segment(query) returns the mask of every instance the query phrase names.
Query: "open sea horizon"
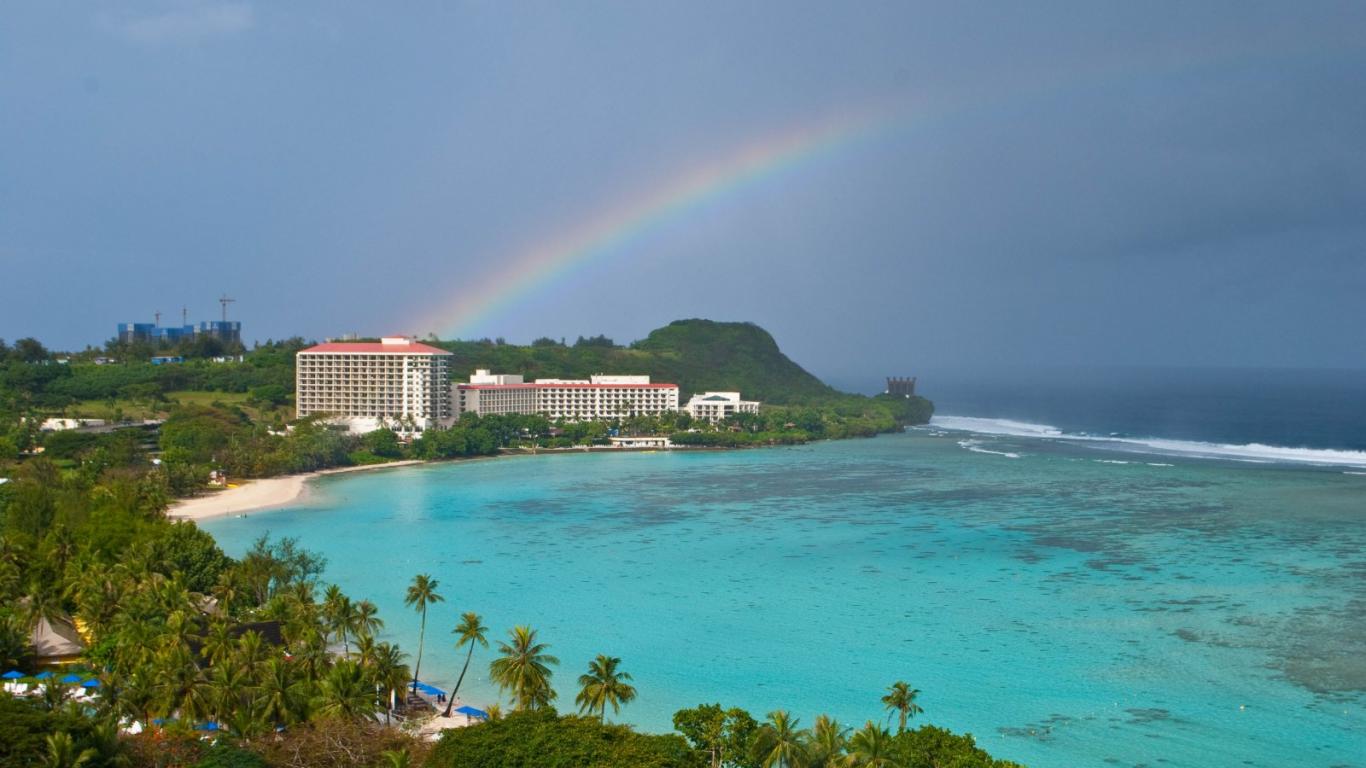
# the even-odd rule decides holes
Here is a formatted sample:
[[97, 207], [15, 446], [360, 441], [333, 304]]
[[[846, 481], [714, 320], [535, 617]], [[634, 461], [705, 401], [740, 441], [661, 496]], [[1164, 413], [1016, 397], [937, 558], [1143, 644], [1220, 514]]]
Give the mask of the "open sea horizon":
[[[886, 718], [878, 697], [899, 678], [921, 690], [922, 721], [973, 734], [991, 754], [1035, 766], [1366, 766], [1366, 469], [1361, 438], [1343, 427], [1366, 412], [1341, 413], [1330, 429], [1326, 403], [1305, 400], [1304, 387], [1351, 405], [1366, 374], [1351, 373], [1339, 381], [1286, 382], [1280, 408], [1257, 404], [1269, 385], [1253, 381], [1238, 395], [1161, 409], [1161, 395], [1104, 417], [1100, 403], [1125, 399], [1102, 386], [1046, 409], [1017, 384], [1013, 394], [957, 387], [950, 397], [921, 382], [943, 414], [932, 425], [882, 437], [759, 450], [555, 455], [430, 465], [319, 478], [307, 500], [289, 508], [203, 522], [228, 553], [240, 556], [258, 535], [292, 536], [330, 560], [323, 580], [380, 606], [385, 638], [416, 652], [419, 616], [401, 604], [406, 585], [418, 571], [436, 575], [446, 599], [430, 612], [422, 678], [449, 691], [464, 661], [449, 631], [464, 610], [482, 613], [495, 641], [515, 624], [532, 624], [563, 663], [554, 672], [560, 710], [572, 710], [576, 678], [598, 652], [621, 657], [640, 694], [616, 719], [653, 731], [670, 731], [673, 711], [709, 701], [744, 707], [757, 717], [786, 708], [808, 725], [825, 712], [852, 726]], [[486, 674], [493, 651], [479, 649], [460, 695], [478, 707], [499, 699]], [[1257, 412], [1295, 414], [1303, 438], [1284, 431], [1279, 417], [1258, 422]], [[1207, 412], [1200, 426], [1179, 427], [1178, 410]], [[1142, 410], [1151, 411], [1162, 428], [1143, 429]], [[1214, 384], [1186, 381], [1187, 397]], [[1126, 383], [1137, 398], [1154, 384]]]

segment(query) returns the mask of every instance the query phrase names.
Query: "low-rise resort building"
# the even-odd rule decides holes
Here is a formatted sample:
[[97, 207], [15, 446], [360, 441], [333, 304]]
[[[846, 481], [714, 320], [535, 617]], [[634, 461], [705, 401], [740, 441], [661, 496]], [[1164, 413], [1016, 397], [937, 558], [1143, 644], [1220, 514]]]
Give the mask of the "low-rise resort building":
[[534, 383], [525, 383], [519, 375], [494, 375], [480, 368], [466, 384], [457, 384], [455, 400], [458, 414], [472, 413], [480, 416], [505, 413], [540, 414], [551, 420], [578, 421], [606, 420], [641, 415], [657, 416], [669, 411], [678, 411], [679, 387], [671, 383], [652, 383], [649, 376], [594, 375], [585, 380], [537, 379]]
[[760, 402], [742, 400], [740, 392], [706, 392], [693, 395], [683, 409], [695, 420], [717, 423], [732, 415], [744, 413], [759, 413]]

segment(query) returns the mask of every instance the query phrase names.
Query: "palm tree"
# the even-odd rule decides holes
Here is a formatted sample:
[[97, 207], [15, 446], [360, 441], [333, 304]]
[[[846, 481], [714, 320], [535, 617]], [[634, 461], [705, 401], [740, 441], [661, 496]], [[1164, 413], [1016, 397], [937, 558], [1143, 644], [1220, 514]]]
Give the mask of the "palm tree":
[[812, 768], [833, 768], [843, 762], [844, 753], [849, 729], [841, 726], [837, 721], [824, 714], [817, 717], [813, 725], [809, 747], [810, 751], [809, 764]]
[[262, 736], [271, 731], [271, 724], [265, 719], [263, 710], [258, 701], [251, 700], [229, 711], [218, 719], [219, 724], [224, 727], [235, 737], [239, 739], [248, 740]]
[[338, 662], [318, 684], [318, 693], [315, 704], [315, 712], [318, 716], [351, 720], [373, 718], [376, 707], [373, 690], [359, 665], [349, 660], [343, 660]]
[[223, 661], [235, 647], [235, 641], [230, 624], [225, 620], [215, 620], [210, 623], [200, 649], [200, 655], [211, 665], [217, 665]]
[[249, 666], [241, 663], [228, 662], [213, 667], [210, 675], [208, 697], [211, 703], [212, 713], [215, 721], [222, 721], [225, 716], [248, 704], [248, 697], [254, 687]]
[[265, 660], [267, 652], [262, 635], [254, 630], [247, 630], [238, 639], [235, 658], [249, 669], [254, 669]]
[[291, 664], [304, 680], [315, 681], [326, 671], [329, 658], [326, 637], [318, 627], [310, 627], [301, 632], [297, 640], [291, 642], [292, 659]]
[[888, 688], [888, 693], [881, 698], [882, 703], [889, 711], [889, 720], [892, 711], [899, 712], [899, 724], [898, 733], [904, 732], [909, 718], [924, 711], [915, 701], [915, 697], [919, 694], [919, 690], [910, 688], [909, 684], [903, 681], [898, 681]]
[[44, 708], [50, 711], [55, 711], [62, 707], [68, 700], [70, 692], [66, 685], [59, 682], [57, 678], [53, 677], [47, 679], [43, 684], [41, 690], [41, 700]]
[[616, 671], [622, 659], [599, 654], [589, 665], [589, 672], [577, 678], [581, 688], [576, 698], [581, 713], [597, 714], [600, 720], [605, 720], [605, 708], [609, 703], [612, 707], [615, 715], [619, 712], [620, 705], [631, 702], [636, 696], [636, 689], [627, 682], [633, 679], [629, 673]]
[[381, 753], [381, 764], [382, 768], [408, 768], [412, 765], [411, 756], [407, 749], [400, 749], [398, 750], [386, 750]]
[[161, 712], [171, 714], [178, 712], [182, 719], [195, 720], [208, 711], [209, 690], [189, 651], [182, 647], [173, 647], [155, 656], [153, 677], [158, 681], [155, 685], [159, 696]]
[[116, 722], [111, 719], [106, 719], [95, 724], [88, 732], [84, 743], [96, 753], [95, 761], [109, 768], [126, 768], [132, 763], [127, 746], [121, 739]]
[[157, 699], [157, 689], [152, 678], [144, 668], [138, 668], [130, 675], [124, 677], [118, 685], [109, 685], [110, 690], [117, 687], [118, 693], [117, 712], [136, 720], [150, 723]]
[[886, 729], [868, 720], [865, 726], [853, 735], [849, 742], [847, 764], [854, 768], [898, 768], [898, 763], [891, 758], [892, 736]]
[[262, 666], [259, 683], [257, 689], [262, 710], [261, 715], [267, 722], [277, 726], [289, 725], [304, 718], [307, 706], [306, 686], [302, 681], [296, 680], [291, 663], [279, 658], [271, 658]]
[[536, 631], [527, 626], [517, 626], [508, 632], [512, 642], [500, 642], [498, 650], [503, 656], [490, 663], [490, 678], [499, 685], [501, 691], [511, 691], [515, 710], [533, 710], [549, 704], [556, 696], [550, 682], [552, 674], [550, 666], [559, 664], [558, 658], [547, 654], [548, 644], [536, 643]]
[[409, 585], [405, 598], [405, 605], [413, 608], [421, 613], [421, 623], [419, 648], [413, 672], [413, 688], [417, 685], [425, 640], [425, 625], [428, 606], [444, 600], [442, 596], [437, 593], [438, 581], [427, 574], [419, 574], [414, 577], [413, 582]]
[[379, 687], [386, 704], [386, 719], [391, 709], [397, 692], [403, 689], [408, 678], [409, 671], [404, 661], [405, 655], [398, 646], [388, 643], [378, 643], [375, 650], [371, 672], [375, 684]]
[[349, 598], [343, 593], [338, 585], [330, 584], [323, 593], [322, 614], [326, 622], [326, 628], [333, 637], [343, 643], [345, 652], [349, 655], [349, 646], [347, 641], [348, 619], [354, 612]]
[[98, 752], [92, 748], [88, 748], [78, 751], [77, 746], [69, 733], [62, 731], [47, 735], [46, 740], [47, 751], [40, 764], [44, 768], [79, 768], [89, 763], [98, 757]]
[[472, 654], [476, 643], [485, 648], [489, 647], [486, 637], [488, 628], [482, 624], [482, 619], [477, 613], [471, 612], [462, 613], [461, 621], [452, 632], [460, 637], [455, 646], [457, 650], [461, 647], [468, 645], [467, 658], [453, 691], [443, 716], [450, 717], [452, 707], [472, 658]]
[[357, 643], [357, 651], [353, 658], [364, 668], [369, 668], [373, 666], [375, 655], [379, 645], [372, 636], [366, 635], [358, 636]]
[[785, 711], [777, 710], [768, 714], [769, 722], [761, 726], [756, 735], [754, 745], [754, 753], [762, 768], [799, 768], [805, 765], [808, 755], [806, 731], [797, 729], [798, 720]]
[[352, 633], [359, 638], [371, 637], [384, 626], [383, 620], [378, 617], [378, 608], [372, 601], [362, 600], [354, 606]]

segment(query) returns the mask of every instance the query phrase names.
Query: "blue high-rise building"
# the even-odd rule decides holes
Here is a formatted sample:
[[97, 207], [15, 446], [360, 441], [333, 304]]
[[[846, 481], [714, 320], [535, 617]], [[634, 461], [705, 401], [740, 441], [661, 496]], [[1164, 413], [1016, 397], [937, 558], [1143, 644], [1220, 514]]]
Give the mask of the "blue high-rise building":
[[158, 331], [156, 324], [150, 323], [119, 323], [117, 335], [120, 342], [125, 343], [151, 342]]
[[161, 327], [154, 323], [119, 323], [117, 327], [117, 339], [124, 344], [143, 343], [157, 344], [164, 342], [171, 344], [192, 340], [200, 336], [217, 339], [225, 345], [241, 344], [241, 324], [237, 321], [207, 321], [194, 325], [185, 325], [177, 327]]
[[200, 323], [196, 332], [217, 339], [226, 345], [235, 344], [240, 344], [241, 338], [240, 321], [206, 321]]

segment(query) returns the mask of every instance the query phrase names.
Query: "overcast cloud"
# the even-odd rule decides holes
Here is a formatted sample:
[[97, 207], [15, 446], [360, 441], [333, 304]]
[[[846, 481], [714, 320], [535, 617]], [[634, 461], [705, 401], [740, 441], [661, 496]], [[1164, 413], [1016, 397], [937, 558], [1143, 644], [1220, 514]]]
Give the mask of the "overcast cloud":
[[752, 320], [772, 330], [788, 353], [817, 372], [836, 377], [978, 365], [1110, 363], [1366, 367], [1366, 3], [1331, 3], [625, 3], [407, 4], [171, 2], [9, 5], [0, 36], [0, 338], [34, 335], [59, 348], [102, 343], [117, 323], [190, 308], [191, 320], [215, 317], [224, 291], [248, 338], [447, 331], [413, 326], [491, 266], [695, 165], [787, 128], [868, 106], [903, 116], [892, 129], [675, 218], [468, 330], [511, 340], [603, 333], [627, 341], [680, 316]]

